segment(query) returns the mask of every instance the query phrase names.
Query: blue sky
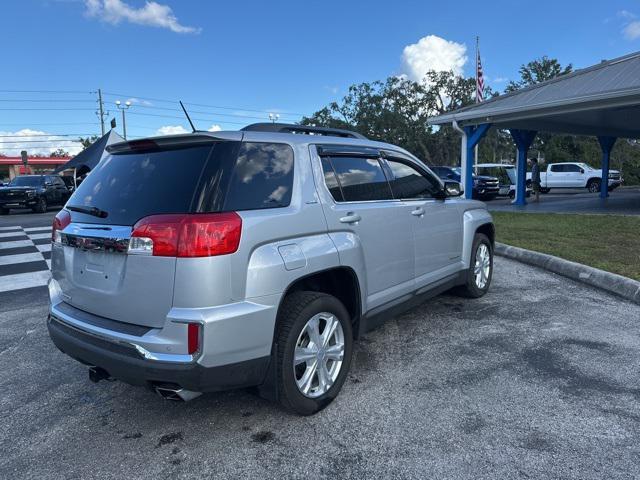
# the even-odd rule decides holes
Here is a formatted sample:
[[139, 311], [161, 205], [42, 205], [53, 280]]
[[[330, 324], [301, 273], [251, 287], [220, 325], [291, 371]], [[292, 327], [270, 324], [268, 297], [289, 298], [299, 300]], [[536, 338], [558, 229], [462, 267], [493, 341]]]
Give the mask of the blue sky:
[[[514, 79], [521, 64], [546, 54], [579, 68], [640, 49], [640, 0], [578, 1], [400, 1], [252, 1], [234, 2], [183, 0], [159, 0], [155, 3], [136, 0], [18, 0], [2, 2], [4, 75], [0, 84], [0, 134], [11, 134], [24, 129], [55, 134], [98, 132], [94, 91], [102, 87], [111, 115], [116, 111], [113, 101], [134, 99], [127, 120], [129, 136], [143, 136], [187, 126], [175, 109], [177, 104], [160, 100], [177, 100], [208, 105], [204, 107], [190, 106], [199, 128], [235, 129], [254, 121], [267, 120], [267, 112], [295, 112], [281, 119], [298, 120], [300, 113], [309, 114], [333, 100], [341, 98], [350, 84], [401, 74], [416, 76], [426, 67], [455, 68], [468, 76], [473, 75], [475, 35], [480, 35], [484, 69], [490, 85], [502, 91], [508, 79]], [[9, 108], [58, 108], [75, 110], [5, 110]], [[47, 93], [11, 92], [7, 90], [51, 90]], [[465, 45], [467, 62], [462, 64]]]

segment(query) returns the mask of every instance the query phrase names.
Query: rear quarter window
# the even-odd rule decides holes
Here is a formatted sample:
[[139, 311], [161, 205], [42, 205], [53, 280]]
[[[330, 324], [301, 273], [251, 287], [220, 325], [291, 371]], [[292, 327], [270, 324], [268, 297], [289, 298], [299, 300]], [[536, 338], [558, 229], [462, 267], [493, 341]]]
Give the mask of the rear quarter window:
[[293, 186], [294, 158], [293, 149], [287, 144], [243, 142], [240, 148], [233, 175], [230, 182], [224, 204], [224, 210], [229, 211], [285, 207], [290, 204]]

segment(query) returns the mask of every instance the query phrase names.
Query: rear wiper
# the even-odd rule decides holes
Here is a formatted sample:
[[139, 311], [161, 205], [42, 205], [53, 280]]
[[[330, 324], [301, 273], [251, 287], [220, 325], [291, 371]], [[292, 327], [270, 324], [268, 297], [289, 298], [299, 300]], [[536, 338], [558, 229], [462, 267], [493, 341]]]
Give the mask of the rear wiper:
[[100, 218], [106, 218], [109, 213], [96, 207], [71, 206], [66, 206], [65, 208], [71, 211], [75, 211], [77, 212], [86, 214]]

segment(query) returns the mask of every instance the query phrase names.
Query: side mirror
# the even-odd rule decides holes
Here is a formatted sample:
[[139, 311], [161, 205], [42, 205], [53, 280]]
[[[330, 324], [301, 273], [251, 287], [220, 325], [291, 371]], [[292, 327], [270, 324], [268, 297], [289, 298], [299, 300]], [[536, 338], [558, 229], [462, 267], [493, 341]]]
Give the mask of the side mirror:
[[460, 183], [453, 181], [445, 181], [444, 184], [444, 189], [447, 197], [457, 197], [461, 195], [462, 191]]
[[584, 169], [581, 168], [580, 171], [581, 174], [584, 174], [585, 173]]

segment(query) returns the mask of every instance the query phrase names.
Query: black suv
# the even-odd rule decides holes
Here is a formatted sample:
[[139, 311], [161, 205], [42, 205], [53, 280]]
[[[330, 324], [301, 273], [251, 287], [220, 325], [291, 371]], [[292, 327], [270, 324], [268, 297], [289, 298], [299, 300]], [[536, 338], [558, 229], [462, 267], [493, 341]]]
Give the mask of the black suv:
[[0, 214], [4, 215], [9, 213], [11, 208], [31, 208], [34, 212], [43, 213], [47, 211], [48, 206], [53, 205], [63, 206], [69, 198], [70, 193], [63, 179], [58, 175], [23, 175], [15, 178], [6, 186], [0, 187]]

